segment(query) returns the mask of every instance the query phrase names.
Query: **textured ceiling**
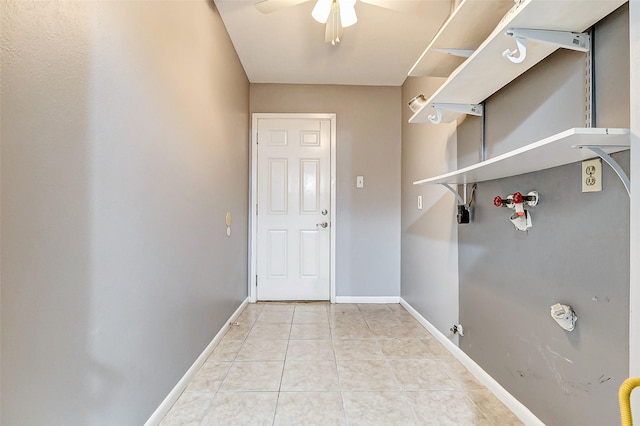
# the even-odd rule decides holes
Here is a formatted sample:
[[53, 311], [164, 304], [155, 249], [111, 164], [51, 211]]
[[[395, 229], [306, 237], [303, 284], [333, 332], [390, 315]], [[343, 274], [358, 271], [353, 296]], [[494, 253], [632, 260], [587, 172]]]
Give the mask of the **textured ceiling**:
[[312, 0], [268, 14], [263, 14], [254, 7], [255, 0], [214, 0], [249, 79], [253, 83], [335, 84], [354, 85], [401, 86], [410, 69], [449, 14], [450, 0], [393, 0], [415, 6], [413, 12], [398, 12], [358, 1], [355, 5], [358, 21], [354, 26], [345, 28], [342, 42], [336, 46], [324, 42], [324, 25], [313, 20], [310, 13], [316, 1]]

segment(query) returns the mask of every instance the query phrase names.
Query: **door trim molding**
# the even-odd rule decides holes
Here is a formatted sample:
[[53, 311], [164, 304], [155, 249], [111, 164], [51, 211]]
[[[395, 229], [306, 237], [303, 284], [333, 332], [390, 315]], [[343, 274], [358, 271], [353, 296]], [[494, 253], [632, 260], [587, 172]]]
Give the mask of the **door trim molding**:
[[336, 213], [336, 140], [337, 135], [336, 126], [336, 113], [253, 113], [250, 134], [251, 148], [250, 153], [251, 159], [249, 204], [250, 208], [249, 223], [249, 260], [248, 294], [250, 302], [255, 303], [257, 299], [256, 279], [257, 269], [256, 257], [257, 245], [257, 226], [256, 222], [257, 212], [256, 208], [258, 191], [257, 184], [257, 123], [258, 119], [326, 119], [330, 120], [331, 141], [330, 146], [330, 197], [331, 203], [330, 250], [330, 302], [335, 304], [336, 294], [335, 276], [336, 277], [335, 264], [336, 252], [335, 248], [337, 220]]

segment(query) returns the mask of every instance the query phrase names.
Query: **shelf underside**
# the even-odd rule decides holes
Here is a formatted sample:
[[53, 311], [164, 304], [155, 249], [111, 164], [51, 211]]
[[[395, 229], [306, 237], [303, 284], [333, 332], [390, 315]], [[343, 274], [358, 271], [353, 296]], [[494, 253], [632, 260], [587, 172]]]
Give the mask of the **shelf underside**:
[[505, 14], [514, 4], [513, 0], [463, 0], [443, 25], [409, 73], [410, 76], [424, 76], [447, 77], [459, 66], [464, 62], [466, 58], [447, 54], [435, 49], [457, 49], [476, 50], [492, 31]]
[[575, 146], [596, 146], [601, 148], [608, 154], [629, 149], [630, 145], [629, 130], [617, 128], [613, 129], [601, 128], [573, 128], [507, 153], [456, 171], [414, 182], [414, 185], [427, 184], [460, 184], [478, 182], [508, 177], [551, 168], [576, 162], [596, 157], [594, 153], [585, 148], [579, 148]]

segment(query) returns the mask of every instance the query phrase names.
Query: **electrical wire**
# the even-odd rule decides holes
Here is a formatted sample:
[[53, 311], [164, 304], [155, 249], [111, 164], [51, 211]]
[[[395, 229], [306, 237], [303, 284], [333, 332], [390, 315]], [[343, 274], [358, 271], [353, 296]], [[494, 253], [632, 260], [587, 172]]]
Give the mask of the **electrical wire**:
[[471, 189], [471, 192], [468, 204], [469, 209], [472, 205], [474, 200], [475, 192], [477, 188], [477, 183], [474, 183]]

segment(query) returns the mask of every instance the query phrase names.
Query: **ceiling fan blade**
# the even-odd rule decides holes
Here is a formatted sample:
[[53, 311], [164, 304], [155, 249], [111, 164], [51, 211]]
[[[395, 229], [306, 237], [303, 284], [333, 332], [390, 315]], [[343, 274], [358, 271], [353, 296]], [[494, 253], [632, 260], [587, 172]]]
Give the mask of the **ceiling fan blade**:
[[312, 17], [318, 22], [322, 23], [326, 23], [328, 18], [331, 13], [333, 5], [332, 0], [318, 0], [312, 11]]
[[257, 10], [265, 14], [271, 13], [285, 8], [294, 6], [305, 2], [310, 0], [260, 0], [254, 4]]
[[396, 11], [401, 12], [414, 12], [418, 10], [423, 7], [425, 2], [421, 1], [413, 0], [359, 0], [360, 2]]

